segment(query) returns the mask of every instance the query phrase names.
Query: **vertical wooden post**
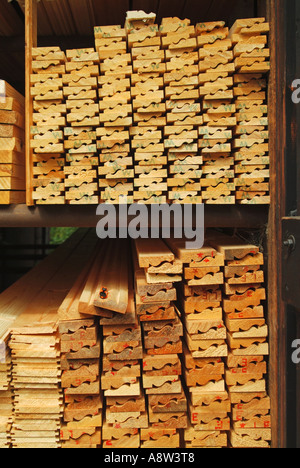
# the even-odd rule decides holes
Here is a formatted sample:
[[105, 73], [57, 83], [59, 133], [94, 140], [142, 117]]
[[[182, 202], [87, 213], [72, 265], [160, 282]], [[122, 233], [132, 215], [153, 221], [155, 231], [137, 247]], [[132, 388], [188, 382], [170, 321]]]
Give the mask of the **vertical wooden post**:
[[33, 105], [30, 93], [30, 76], [32, 72], [32, 48], [37, 46], [37, 0], [25, 0], [25, 118], [25, 138], [26, 146], [25, 150], [26, 170], [26, 202], [28, 206], [33, 205], [32, 189], [33, 169], [32, 152], [30, 146], [30, 131], [32, 124]]
[[285, 363], [286, 355], [286, 328], [285, 307], [282, 297], [282, 268], [281, 264], [282, 240], [281, 220], [285, 212], [286, 189], [285, 184], [286, 113], [285, 104], [285, 35], [285, 4], [276, 0], [267, 0], [267, 14], [271, 27], [270, 35], [271, 63], [269, 94], [269, 124], [271, 129], [270, 144], [270, 184], [271, 202], [269, 214], [268, 233], [268, 302], [270, 335], [269, 390], [271, 399], [272, 433], [273, 448], [284, 448], [286, 444], [286, 369]]

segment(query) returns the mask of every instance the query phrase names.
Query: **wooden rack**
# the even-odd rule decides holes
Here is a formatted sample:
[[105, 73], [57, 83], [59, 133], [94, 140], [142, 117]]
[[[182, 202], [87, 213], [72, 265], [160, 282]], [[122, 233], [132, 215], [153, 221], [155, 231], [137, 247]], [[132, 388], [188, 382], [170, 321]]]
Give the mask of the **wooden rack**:
[[[240, 239], [211, 230], [207, 233], [204, 248], [187, 250], [183, 240], [173, 239], [166, 242], [146, 239], [116, 241], [127, 253], [133, 264], [128, 264], [126, 258], [120, 259], [119, 266], [125, 279], [128, 272], [130, 279], [125, 289], [129, 293], [126, 314], [120, 313], [118, 306], [107, 305], [83, 307], [83, 297], [102, 295], [103, 289], [95, 265], [102, 263], [109, 270], [105, 260], [111, 257], [109, 246], [111, 240], [100, 242], [92, 230], [78, 230], [67, 242], [9, 290], [0, 295], [0, 303], [7, 316], [0, 319], [0, 337], [6, 344], [5, 366], [0, 366], [0, 399], [12, 399], [8, 392], [13, 389], [14, 412], [3, 414], [3, 439], [14, 448], [36, 447], [127, 448], [163, 448], [240, 447], [268, 447], [271, 439], [272, 422], [266, 376], [270, 374], [266, 359], [269, 354], [269, 331], [265, 321], [265, 288], [263, 266], [264, 260], [259, 248]], [[114, 285], [107, 282], [106, 299], [114, 295]], [[20, 290], [20, 297], [14, 297], [16, 288]], [[243, 418], [242, 425], [239, 421], [239, 413]], [[36, 275], [39, 281], [31, 282]]]
[[[260, 228], [265, 225], [268, 235], [266, 239], [266, 251], [268, 255], [268, 278], [266, 279], [269, 298], [268, 303], [268, 321], [270, 333], [270, 374], [273, 382], [271, 390], [271, 412], [274, 423], [273, 438], [274, 446], [284, 445], [286, 433], [285, 416], [285, 370], [281, 356], [285, 351], [286, 347], [284, 332], [285, 324], [285, 305], [282, 298], [281, 248], [283, 235], [281, 224], [282, 217], [286, 214], [285, 163], [285, 146], [287, 135], [285, 125], [287, 113], [287, 106], [285, 98], [282, 94], [282, 85], [285, 81], [285, 69], [286, 59], [285, 48], [286, 44], [285, 29], [285, 9], [283, 4], [274, 0], [268, 0], [259, 3], [259, 16], [266, 16], [271, 26], [270, 37], [270, 51], [274, 65], [271, 70], [268, 97], [269, 104], [270, 156], [270, 190], [271, 202], [270, 207], [256, 207], [246, 206], [206, 207], [207, 225], [212, 227], [249, 228]], [[95, 226], [98, 220], [96, 216], [94, 207], [63, 206], [59, 207], [32, 207], [20, 206], [1, 207], [0, 216], [0, 227], [25, 227], [48, 226]], [[31, 49], [37, 46], [37, 0], [24, 0], [26, 39], [26, 107], [30, 112], [26, 115], [31, 115], [29, 92], [30, 84], [28, 80], [32, 60]], [[179, 6], [178, 2], [170, 0], [161, 11], [164, 17], [171, 11]], [[27, 119], [26, 124], [27, 143], [26, 147], [28, 152], [31, 122]], [[189, 2], [188, 11], [192, 12], [199, 7], [199, 2]], [[27, 166], [27, 178], [31, 180], [32, 176], [31, 168]], [[30, 203], [31, 192], [27, 192], [27, 196]], [[229, 8], [227, 2], [223, 9]], [[49, 45], [49, 37], [45, 41]], [[283, 324], [279, 329], [278, 323]], [[70, 32], [74, 34], [73, 28]]]
[[[237, 20], [230, 30], [223, 21], [202, 23], [192, 26], [189, 19], [182, 21], [177, 18], [163, 18], [160, 26], [156, 21], [155, 15], [150, 19], [141, 11], [128, 13], [124, 29], [121, 25], [95, 27], [95, 49], [67, 49], [66, 54], [58, 47], [41, 48], [35, 47], [28, 52], [27, 88], [30, 92], [32, 101], [27, 109], [33, 135], [27, 154], [27, 204], [97, 204], [101, 202], [117, 204], [126, 196], [128, 203], [201, 203], [217, 205], [250, 204], [269, 204], [269, 158], [268, 107], [265, 102], [266, 74], [270, 71], [269, 50], [266, 46], [269, 25], [264, 18]], [[252, 105], [244, 107], [248, 98]], [[252, 66], [245, 66], [248, 59]]]

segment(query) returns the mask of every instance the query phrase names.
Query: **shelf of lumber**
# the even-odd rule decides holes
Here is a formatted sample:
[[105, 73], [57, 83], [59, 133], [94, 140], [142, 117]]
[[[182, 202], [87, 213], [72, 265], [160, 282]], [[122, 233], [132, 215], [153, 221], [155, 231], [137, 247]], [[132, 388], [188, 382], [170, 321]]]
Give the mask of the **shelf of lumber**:
[[[245, 204], [270, 205], [269, 181], [270, 172], [267, 89], [270, 66], [270, 51], [268, 47], [269, 23], [263, 18], [238, 19], [229, 30], [223, 20], [192, 25], [189, 19], [165, 16], [159, 25], [154, 14], [150, 17], [142, 11], [128, 11], [124, 25], [94, 26], [95, 48], [68, 49], [64, 52], [58, 47], [27, 48], [27, 87], [28, 95], [27, 162], [27, 204], [69, 204], [128, 203], [159, 204], [163, 203], [225, 205]], [[33, 31], [28, 30], [34, 46], [36, 41]], [[70, 136], [69, 129], [76, 132]]]
[[[272, 439], [271, 399], [268, 392], [269, 381], [269, 327], [265, 310], [266, 291], [263, 256], [259, 247], [236, 236], [229, 236], [218, 230], [211, 229], [206, 232], [205, 245], [201, 248], [187, 250], [184, 239], [157, 240], [114, 241], [116, 256], [112, 255], [111, 240], [100, 242], [93, 230], [79, 229], [68, 241], [17, 283], [0, 296], [0, 407], [7, 407], [1, 421], [1, 438], [4, 446], [21, 447], [105, 448], [222, 447], [269, 447]], [[101, 267], [108, 273], [110, 260], [118, 267], [127, 289], [127, 307], [124, 314], [117, 303], [95, 305], [95, 294], [103, 293]], [[114, 296], [113, 284], [107, 283], [106, 297]], [[124, 249], [128, 256], [120, 255]]]

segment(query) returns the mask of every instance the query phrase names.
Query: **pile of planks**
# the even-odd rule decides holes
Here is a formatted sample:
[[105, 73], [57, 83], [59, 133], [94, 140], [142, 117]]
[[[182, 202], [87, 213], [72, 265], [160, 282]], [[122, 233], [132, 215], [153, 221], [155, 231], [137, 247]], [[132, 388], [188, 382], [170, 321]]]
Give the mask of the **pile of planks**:
[[110, 318], [101, 318], [100, 322], [103, 332], [103, 355], [101, 385], [104, 392], [106, 407], [103, 428], [103, 448], [140, 448], [140, 431], [148, 427], [148, 418], [145, 397], [142, 387], [142, 375], [141, 371], [143, 354], [143, 348], [141, 327], [136, 317], [133, 284], [130, 280], [128, 287], [128, 306], [125, 314], [116, 313]]
[[[0, 326], [0, 337], [4, 340], [9, 339], [8, 346], [11, 350], [12, 368], [11, 386], [13, 390], [13, 412], [9, 413], [12, 421], [11, 438], [13, 447], [51, 448], [60, 447], [60, 419], [63, 412], [63, 396], [61, 390], [61, 366], [59, 338], [57, 330], [58, 315], [57, 311], [71, 287], [74, 283], [78, 274], [83, 269], [92, 241], [86, 230], [78, 230], [64, 245], [59, 248], [0, 296], [1, 315]], [[4, 401], [8, 408], [9, 402]]]
[[168, 183], [169, 192], [168, 197], [172, 203], [202, 203], [200, 181], [202, 174], [202, 167], [203, 159], [198, 150], [198, 129], [203, 123], [199, 98], [199, 92], [198, 65], [199, 61], [195, 27], [190, 25], [190, 20], [181, 21], [177, 18], [163, 18], [160, 30], [162, 41], [166, 56], [166, 72], [164, 76], [167, 116], [167, 124], [164, 130], [165, 137], [164, 143], [168, 156], [168, 168], [169, 172]]
[[31, 140], [30, 144], [32, 152], [33, 176], [33, 181], [26, 181], [32, 184], [33, 190], [33, 199], [36, 204], [65, 204], [64, 187], [64, 173], [63, 168], [65, 164], [64, 147], [64, 139], [63, 130], [66, 125], [66, 107], [64, 102], [62, 77], [65, 72], [65, 63], [66, 59], [65, 54], [59, 47], [50, 47], [48, 48], [36, 48], [32, 49], [32, 57], [31, 94], [33, 105], [33, 115], [32, 117], [33, 125], [31, 129]]
[[231, 447], [238, 448], [268, 448], [271, 438], [270, 399], [267, 394], [266, 381], [267, 367], [266, 358], [269, 354], [268, 335], [268, 327], [265, 320], [262, 302], [266, 297], [263, 268], [264, 259], [257, 246], [246, 243], [238, 239], [221, 236], [215, 236], [211, 242], [225, 258], [225, 275], [223, 307], [226, 317], [227, 339], [229, 350], [226, 372], [226, 383], [229, 393], [232, 406], [230, 440]]
[[0, 448], [11, 448], [11, 431], [13, 408], [13, 397], [11, 385], [11, 361], [10, 350], [8, 344], [8, 336], [6, 339], [0, 340]]
[[[148, 427], [148, 417], [145, 405], [145, 398], [142, 392], [141, 385], [141, 360], [143, 355], [141, 329], [138, 323], [133, 324], [117, 325], [107, 325], [103, 326], [103, 352], [104, 356], [101, 383], [106, 400], [105, 437], [107, 447], [119, 448], [123, 446], [125, 440], [130, 439], [130, 444], [136, 444], [137, 440], [136, 436], [139, 429]], [[121, 429], [119, 433], [114, 431]], [[129, 430], [128, 434], [124, 429]]]
[[[144, 352], [143, 365], [143, 387], [148, 398], [149, 428], [141, 430], [141, 447], [145, 448], [162, 447], [180, 448], [180, 434], [179, 430], [187, 427], [187, 404], [181, 380], [182, 370], [180, 358], [182, 351], [183, 326], [175, 310], [169, 304], [167, 309], [163, 304], [153, 302], [152, 298], [163, 292], [173, 298], [176, 293], [174, 285], [182, 279], [182, 263], [176, 259], [171, 250], [160, 240], [138, 239], [135, 243], [133, 255], [135, 259], [135, 277], [137, 293], [145, 305], [149, 303], [148, 307], [152, 305], [157, 308], [164, 308], [166, 313], [162, 315], [155, 312], [144, 320], [144, 316], [140, 316], [143, 333]], [[171, 314], [168, 318], [168, 310]]]
[[12, 330], [9, 344], [12, 355], [12, 384], [14, 395], [14, 417], [11, 432], [12, 448], [60, 448], [60, 420], [62, 409], [62, 395], [60, 387], [60, 358], [59, 341], [57, 333], [57, 326], [49, 325], [17, 327]]
[[[183, 240], [174, 239], [167, 242], [172, 250], [184, 265], [184, 281], [180, 286], [182, 319], [184, 327], [185, 343], [183, 357], [184, 379], [188, 389], [189, 427], [184, 433], [184, 440], [187, 448], [204, 447], [227, 447], [227, 432], [230, 428], [230, 402], [228, 394], [225, 388], [225, 367], [223, 359], [227, 356], [228, 352], [226, 341], [226, 328], [223, 320], [221, 304], [222, 294], [221, 290], [224, 280], [223, 272], [224, 256], [208, 245], [201, 249], [187, 250]], [[187, 302], [183, 297], [187, 296]]]
[[131, 57], [127, 50], [126, 31], [120, 26], [113, 26], [109, 27], [95, 27], [94, 31], [95, 39], [95, 46], [100, 58], [100, 76], [98, 77], [100, 121], [101, 128], [97, 128], [97, 145], [100, 152], [100, 166], [98, 170], [100, 178], [100, 198], [101, 202], [117, 204], [122, 203], [133, 203], [133, 181], [134, 177], [133, 158], [130, 151], [130, 144], [129, 129], [132, 125], [132, 107], [130, 89], [130, 77], [132, 73]]
[[131, 77], [131, 92], [133, 112], [133, 125], [130, 130], [131, 146], [134, 153], [134, 170], [135, 174], [134, 187], [134, 201], [138, 203], [150, 204], [167, 202], [167, 179], [168, 175], [167, 164], [167, 159], [164, 153], [163, 130], [166, 124], [166, 109], [163, 77], [166, 69], [164, 51], [162, 47], [162, 41], [159, 31], [159, 27], [155, 22], [156, 16], [152, 14], [148, 15], [141, 12], [128, 12], [125, 27], [128, 37], [128, 44], [132, 59], [133, 73]]
[[31, 133], [31, 142], [33, 173], [33, 197], [36, 203], [96, 204], [100, 202], [113, 204], [198, 203], [228, 205], [237, 204], [270, 204], [269, 142], [267, 93], [270, 52], [267, 45], [269, 25], [263, 17], [237, 20], [229, 31], [224, 21], [199, 23], [194, 27], [189, 19], [164, 18], [159, 26], [154, 13], [147, 14], [142, 11], [128, 11], [125, 25], [99, 26], [94, 27], [95, 48], [62, 51], [57, 47], [32, 49], [33, 68], [31, 95], [33, 102], [33, 127]]
[[10, 385], [11, 375], [11, 362], [10, 349], [8, 345], [8, 337], [5, 337], [5, 339], [1, 339], [0, 344], [0, 392], [2, 392], [8, 390]]
[[64, 130], [64, 145], [66, 157], [66, 164], [64, 168], [65, 180], [65, 196], [67, 204], [97, 204], [99, 200], [98, 175], [99, 158], [97, 153], [96, 130], [99, 126], [99, 107], [97, 91], [97, 78], [99, 74], [99, 57], [97, 52], [93, 49], [66, 50], [66, 72], [63, 76], [63, 90], [67, 111], [67, 125]]
[[59, 327], [61, 350], [61, 366], [62, 370], [61, 385], [64, 392], [64, 409], [63, 422], [61, 426], [60, 436], [62, 443], [62, 448], [96, 448], [101, 446], [102, 406], [102, 399], [100, 393], [100, 371], [99, 366], [101, 355], [101, 347], [97, 319], [89, 319], [84, 320], [62, 321], [59, 323]]
[[[264, 263], [259, 247], [214, 231], [207, 231], [203, 249], [187, 250], [184, 240], [137, 239], [131, 243], [122, 240], [99, 242], [95, 233], [78, 231], [64, 246], [58, 249], [15, 287], [0, 295], [1, 318], [0, 335], [6, 346], [1, 347], [0, 378], [0, 444], [15, 447], [144, 448], [269, 447], [271, 439], [270, 399], [267, 390], [268, 329], [264, 309], [266, 294], [263, 269]], [[125, 311], [119, 305], [124, 302], [127, 306]], [[118, 301], [117, 290], [123, 301]]]
[[269, 25], [264, 18], [254, 18], [256, 19], [236, 20], [230, 31], [230, 36], [233, 43], [236, 73], [234, 77], [234, 91], [237, 114], [237, 124], [233, 141], [235, 166], [236, 202], [243, 204], [270, 204], [269, 185], [269, 152], [268, 109], [266, 93], [267, 87], [267, 74], [270, 69], [270, 52], [267, 46], [267, 34], [269, 30]]
[[21, 95], [11, 86], [6, 82], [0, 79], [0, 205], [9, 204], [22, 204], [26, 202], [25, 195], [26, 184], [25, 179], [25, 101], [23, 96]]
[[199, 68], [200, 96], [202, 101], [204, 125], [199, 130], [199, 148], [203, 157], [203, 177], [201, 181], [203, 202], [209, 204], [235, 204], [234, 161], [231, 152], [232, 128], [236, 125], [233, 89], [233, 75], [235, 71], [232, 48], [232, 42], [229, 36], [229, 31], [224, 22], [219, 22], [203, 23], [197, 24], [196, 29], [199, 51]]

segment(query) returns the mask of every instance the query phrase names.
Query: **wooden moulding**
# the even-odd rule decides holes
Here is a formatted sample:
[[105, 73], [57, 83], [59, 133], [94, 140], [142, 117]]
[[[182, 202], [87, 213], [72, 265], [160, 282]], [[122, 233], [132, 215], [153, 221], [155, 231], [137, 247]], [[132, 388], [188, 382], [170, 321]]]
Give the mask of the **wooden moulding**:
[[197, 358], [218, 357], [226, 357], [228, 353], [228, 349], [227, 345], [226, 340], [222, 339], [204, 340], [206, 339], [200, 340], [202, 339], [193, 340], [188, 333], [185, 333], [185, 340], [189, 349], [191, 352], [193, 357]]
[[114, 413], [122, 412], [121, 413], [125, 412], [131, 413], [137, 411], [142, 413], [146, 411], [145, 399], [143, 395], [137, 396], [139, 397], [128, 395], [129, 396], [113, 397], [110, 396], [106, 397], [106, 403], [108, 408]]
[[211, 238], [208, 232], [208, 242], [218, 251], [223, 254], [226, 261], [235, 261], [237, 262], [242, 259], [249, 255], [253, 256], [259, 254], [259, 247], [255, 246], [256, 245], [247, 244], [242, 240], [237, 237], [228, 236], [213, 232]]
[[182, 324], [177, 319], [177, 323], [173, 323], [157, 322], [154, 327], [150, 325], [146, 322], [144, 322], [144, 347], [148, 355], [178, 354], [182, 352], [182, 343], [181, 338], [183, 334]]
[[226, 329], [223, 322], [217, 317], [214, 321], [213, 317], [210, 321], [208, 318], [204, 318], [189, 320], [184, 316], [183, 321], [184, 325], [188, 333], [192, 339], [196, 339], [200, 338], [205, 339], [215, 339], [213, 338], [219, 339], [226, 338]]
[[103, 446], [105, 448], [140, 448], [140, 439], [139, 430], [136, 428], [126, 428], [114, 427], [110, 425], [106, 422], [104, 422], [102, 430]]
[[145, 354], [143, 360], [143, 371], [146, 375], [151, 376], [177, 375], [181, 375], [181, 365], [180, 360], [177, 354], [160, 355], [156, 356], [150, 356]]
[[215, 412], [211, 410], [207, 412], [202, 411], [197, 409], [190, 405], [189, 408], [189, 412], [191, 423], [195, 430], [202, 431], [207, 431], [211, 430], [220, 431], [230, 431], [230, 418], [226, 412], [222, 412], [219, 410]]
[[182, 385], [179, 376], [169, 375], [171, 376], [149, 376], [148, 377], [146, 373], [143, 377], [143, 387], [145, 390], [147, 395], [154, 395], [158, 393], [173, 394], [179, 394], [182, 389]]
[[176, 314], [175, 307], [174, 303], [170, 302], [163, 302], [152, 304], [142, 303], [138, 303], [137, 299], [136, 297], [137, 305], [137, 314], [141, 322], [156, 321], [163, 320], [171, 320], [176, 319]]
[[154, 428], [177, 429], [186, 429], [188, 422], [188, 418], [186, 412], [178, 412], [170, 413], [172, 412], [164, 413], [156, 413], [152, 412], [151, 408], [148, 408], [149, 416], [149, 422]]
[[[36, 204], [63, 204], [65, 200], [64, 193], [64, 147], [63, 134], [60, 127], [66, 124], [65, 116], [66, 110], [63, 101], [63, 86], [61, 77], [65, 70], [65, 54], [57, 47], [51, 48], [35, 48], [31, 51], [32, 59], [31, 69], [32, 73], [30, 78], [31, 84], [32, 111], [31, 141], [30, 143], [32, 152], [31, 157], [33, 179], [29, 182], [31, 183], [34, 191], [32, 198]], [[58, 158], [57, 166], [54, 164]], [[36, 75], [42, 76], [40, 79]], [[55, 108], [57, 103], [59, 108]]]
[[[129, 265], [128, 246], [123, 242], [118, 241], [118, 248], [114, 245], [113, 250], [106, 251], [104, 262], [102, 262], [102, 273], [101, 280], [99, 285], [100, 291], [104, 288], [106, 297], [102, 298], [101, 294], [95, 297], [94, 301], [94, 305], [117, 312], [124, 314], [126, 313], [128, 305], [128, 298], [129, 282], [128, 278], [129, 272]], [[116, 275], [118, 276], [119, 280], [118, 284], [115, 283]], [[108, 272], [110, 272], [110, 276], [106, 277]], [[107, 262], [109, 262], [109, 269], [107, 266]], [[121, 268], [119, 267], [120, 263], [121, 262]]]
[[147, 322], [142, 325], [144, 333], [144, 338], [154, 338], [167, 337], [172, 335], [177, 336], [183, 336], [183, 327], [181, 321], [177, 315], [176, 320], [151, 322]]
[[108, 376], [102, 375], [101, 380], [101, 387], [103, 391], [104, 389], [104, 394], [106, 397], [110, 393], [105, 391], [109, 390], [119, 389], [124, 385], [131, 384], [135, 384], [139, 381], [138, 377], [140, 377], [140, 371], [138, 368], [138, 371], [133, 372], [133, 370], [129, 371], [126, 375], [121, 375], [123, 374], [118, 372], [110, 373], [109, 372]]
[[226, 326], [228, 331], [232, 334], [233, 338], [261, 337], [268, 337], [268, 327], [266, 324], [265, 319], [261, 318], [255, 318], [253, 319], [236, 319], [232, 320], [228, 319], [226, 321]]
[[187, 402], [186, 395], [182, 389], [181, 392], [177, 394], [169, 394], [149, 395], [148, 398], [149, 405], [153, 413], [176, 412], [187, 412]]
[[[85, 421], [84, 423], [88, 427], [91, 423], [93, 426], [96, 422], [96, 428], [101, 426], [98, 416], [102, 416], [102, 402], [100, 396], [93, 396], [91, 395], [83, 397], [79, 395], [66, 395], [65, 399], [64, 418], [64, 422], [81, 421]], [[93, 419], [96, 414], [96, 421]]]
[[61, 334], [61, 347], [62, 351], [61, 360], [61, 367], [62, 371], [61, 380], [61, 385], [64, 390], [64, 422], [62, 425], [60, 439], [62, 442], [62, 448], [70, 448], [74, 447], [87, 448], [96, 448], [101, 444], [102, 408], [102, 403], [100, 393], [100, 378], [99, 359], [101, 355], [98, 333], [97, 319], [93, 318], [64, 321], [59, 323], [59, 330]]
[[200, 249], [186, 249], [185, 241], [181, 239], [167, 239], [166, 242], [174, 254], [182, 263], [191, 267], [204, 267], [211, 266], [218, 267], [224, 266], [224, 257], [218, 254], [217, 250], [210, 246], [206, 245]]
[[103, 325], [103, 335], [107, 343], [113, 343], [131, 341], [141, 340], [141, 329], [140, 324], [136, 323], [132, 325], [119, 325], [111, 326]]
[[79, 341], [79, 339], [84, 339], [97, 340], [97, 326], [94, 319], [83, 319], [85, 320], [64, 321], [59, 323], [59, 327], [60, 337], [61, 341]]
[[78, 387], [86, 382], [92, 383], [98, 380], [99, 372], [99, 367], [96, 361], [94, 364], [87, 365], [83, 365], [77, 370], [72, 369], [69, 371], [64, 371], [61, 378], [61, 382], [62, 388]]
[[148, 417], [147, 413], [135, 412], [128, 412], [111, 413], [108, 408], [106, 411], [106, 422], [111, 425], [115, 428], [126, 428], [139, 429], [148, 427]]
[[101, 429], [92, 428], [74, 429], [69, 429], [62, 427], [61, 432], [62, 448], [96, 448], [100, 445], [102, 440], [101, 437]]
[[[139, 359], [141, 358], [137, 358], [118, 360], [110, 360], [109, 356], [104, 354], [102, 361], [102, 368], [104, 372], [114, 371], [118, 371], [122, 369], [125, 366], [135, 366], [139, 364]], [[126, 349], [126, 346], [123, 348]]]
[[171, 302], [175, 301], [177, 297], [176, 290], [172, 283], [168, 283], [154, 284], [149, 285], [146, 281], [145, 275], [143, 271], [135, 272], [136, 293], [137, 303], [150, 304], [164, 302]]
[[253, 447], [260, 448], [270, 448], [271, 433], [271, 429], [236, 429], [231, 431], [229, 437], [230, 442], [233, 448], [255, 448]]
[[148, 429], [141, 429], [141, 442], [142, 440], [141, 448], [180, 448], [180, 434], [174, 429], [159, 429], [152, 427]]
[[270, 412], [271, 404], [270, 399], [266, 392], [256, 392], [238, 393], [230, 392], [230, 397], [232, 405], [232, 412], [233, 428], [262, 428], [266, 429], [271, 428], [271, 423]]
[[108, 343], [104, 339], [103, 347], [103, 351], [108, 357], [110, 361], [118, 360], [116, 361], [123, 360], [129, 360], [142, 359], [143, 355], [143, 350], [141, 342], [139, 341]]
[[266, 289], [259, 287], [255, 287], [255, 285], [249, 285], [245, 288], [243, 285], [244, 292], [245, 291], [242, 295], [235, 294], [223, 300], [223, 307], [226, 314], [233, 314], [236, 312], [242, 313], [248, 309], [250, 314], [250, 310], [256, 310], [259, 314], [259, 307], [262, 301], [266, 300]]
[[[112, 242], [108, 245], [98, 245], [95, 250], [91, 259], [91, 266], [82, 273], [82, 277], [78, 278], [78, 282], [74, 285], [74, 289], [78, 290], [78, 299], [73, 300], [73, 304], [68, 305], [72, 300], [73, 291], [70, 292], [70, 297], [66, 299], [66, 303], [62, 305], [59, 311], [60, 316], [64, 316], [64, 311], [65, 307], [69, 307], [69, 313], [73, 313], [74, 309], [75, 316], [79, 316], [92, 315], [101, 316], [109, 318], [113, 318], [114, 315], [113, 310], [108, 310], [108, 308], [118, 309], [125, 313], [129, 307], [128, 296], [130, 289], [128, 283], [128, 256], [122, 260], [123, 269], [118, 269], [119, 273], [121, 289], [118, 291], [115, 284], [112, 279], [107, 278], [105, 264], [101, 260], [104, 254], [106, 261], [112, 257], [110, 255], [112, 247]], [[108, 301], [99, 297], [100, 292], [105, 288], [103, 297], [109, 295]], [[117, 253], [121, 253], [122, 248], [121, 246]], [[105, 277], [107, 282], [103, 282]]]
[[222, 432], [213, 430], [214, 431], [198, 431], [190, 426], [187, 430], [184, 431], [184, 437], [186, 444], [186, 448], [195, 448], [199, 447], [200, 448], [209, 447], [214, 448], [223, 447], [227, 447], [227, 436], [226, 432]]

